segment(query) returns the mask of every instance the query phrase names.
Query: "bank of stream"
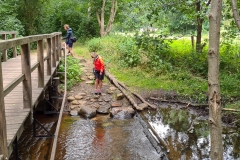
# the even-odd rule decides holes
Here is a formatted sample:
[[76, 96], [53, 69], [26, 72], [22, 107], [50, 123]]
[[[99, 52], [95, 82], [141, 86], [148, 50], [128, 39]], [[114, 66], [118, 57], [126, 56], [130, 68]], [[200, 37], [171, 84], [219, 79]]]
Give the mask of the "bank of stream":
[[[210, 147], [208, 121], [208, 111], [202, 108], [187, 108], [176, 103], [175, 104], [165, 103], [149, 100], [150, 103], [157, 106], [157, 110], [146, 110], [142, 111], [143, 115], [158, 135], [166, 144], [169, 150], [161, 146], [162, 149], [160, 154], [146, 133], [146, 128], [143, 127], [139, 119], [136, 114], [133, 118], [118, 117], [113, 119], [109, 114], [98, 114], [93, 118], [85, 118], [81, 116], [70, 116], [69, 113], [70, 104], [68, 102], [64, 113], [60, 129], [55, 160], [141, 160], [148, 160], [169, 159], [173, 160], [198, 159], [209, 159], [209, 153]], [[28, 127], [24, 132], [19, 141], [19, 157], [23, 160], [48, 160], [50, 157], [52, 138], [36, 138], [32, 136], [32, 127]], [[82, 82], [78, 86], [74, 87], [72, 91], [68, 93], [68, 96], [73, 96], [79, 93], [85, 92], [87, 96], [83, 96], [81, 100], [86, 105], [92, 105], [96, 106], [96, 103], [110, 106], [110, 102], [115, 100], [116, 96], [106, 93], [108, 88], [113, 85], [105, 81], [103, 88], [104, 93], [97, 102], [92, 93], [93, 87], [89, 84]], [[240, 135], [233, 129], [224, 124], [223, 137], [224, 159], [240, 159]], [[51, 116], [39, 114], [38, 119], [48, 130], [54, 130], [56, 123], [56, 115]], [[37, 133], [45, 133], [44, 129], [38, 128]], [[126, 100], [121, 100], [122, 104], [129, 105]], [[150, 138], [157, 140], [153, 135]]]

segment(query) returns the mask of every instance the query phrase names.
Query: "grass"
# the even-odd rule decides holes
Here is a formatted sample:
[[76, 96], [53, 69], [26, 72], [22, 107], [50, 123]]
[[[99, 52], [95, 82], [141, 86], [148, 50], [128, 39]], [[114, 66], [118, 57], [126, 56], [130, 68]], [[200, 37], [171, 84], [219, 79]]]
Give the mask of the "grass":
[[[102, 38], [100, 42], [102, 47], [98, 53], [103, 56], [106, 64], [106, 68], [113, 74], [115, 75], [118, 80], [124, 82], [128, 86], [133, 89], [148, 90], [146, 91], [157, 90], [161, 90], [172, 91], [176, 92], [179, 96], [186, 100], [193, 102], [200, 103], [207, 103], [206, 101], [208, 88], [207, 75], [207, 47], [205, 47], [202, 54], [196, 58], [190, 56], [193, 56], [190, 38], [183, 38], [175, 40], [170, 44], [170, 48], [169, 53], [171, 58], [171, 62], [173, 66], [173, 70], [164, 74], [157, 74], [153, 71], [149, 71], [144, 70], [141, 66], [130, 68], [121, 66], [119, 59], [119, 54], [117, 48], [117, 44], [121, 42], [123, 38], [119, 36], [114, 36], [106, 37]], [[240, 93], [240, 85], [239, 76], [233, 73], [229, 74], [229, 73], [221, 70], [220, 82], [221, 80], [221, 95], [224, 102], [226, 102], [224, 107], [232, 107], [236, 109], [239, 108], [240, 100], [238, 102], [237, 98]], [[74, 53], [85, 58], [90, 59], [89, 52], [87, 44], [83, 45], [78, 43], [74, 47]], [[228, 59], [224, 59], [228, 65], [235, 64], [235, 61], [231, 63], [228, 63]], [[237, 101], [233, 104], [232, 99]], [[221, 52], [222, 56], [225, 55]], [[199, 72], [203, 72], [200, 75]]]

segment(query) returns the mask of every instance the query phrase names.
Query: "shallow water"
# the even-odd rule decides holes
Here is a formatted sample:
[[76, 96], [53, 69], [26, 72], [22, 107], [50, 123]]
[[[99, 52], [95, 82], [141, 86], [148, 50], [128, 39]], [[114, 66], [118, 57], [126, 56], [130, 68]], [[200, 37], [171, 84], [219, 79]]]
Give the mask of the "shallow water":
[[[33, 136], [33, 129], [32, 125], [25, 127], [25, 129], [20, 138], [18, 142], [18, 157], [22, 160], [46, 160], [50, 159], [51, 152], [52, 138], [37, 138]], [[56, 127], [56, 123], [58, 116], [56, 115], [51, 115], [37, 114], [36, 116], [38, 121], [49, 131], [53, 134]], [[36, 134], [39, 135], [47, 135], [47, 132], [45, 131], [37, 125], [36, 124], [37, 131], [36, 129]], [[13, 153], [9, 159], [10, 160], [15, 160]]]
[[144, 134], [142, 130], [143, 129], [137, 120], [133, 119], [123, 120], [111, 119], [108, 115], [102, 116], [98, 116], [94, 119], [88, 120], [76, 117], [70, 117], [65, 115], [63, 118], [63, 122], [61, 128], [61, 133], [59, 138], [56, 159], [73, 160], [91, 160], [89, 159], [98, 160], [119, 160], [126, 159], [137, 160], [141, 159], [148, 160], [146, 159], [153, 160], [159, 159], [159, 156], [148, 140]]
[[[56, 160], [155, 160], [160, 159], [160, 156], [147, 138], [143, 131], [143, 129], [137, 118], [125, 120], [112, 119], [107, 115], [99, 115], [92, 119], [85, 119], [78, 116], [72, 117], [66, 114], [63, 117], [59, 135]], [[165, 141], [171, 151], [166, 154], [170, 160], [195, 160], [199, 159], [208, 160], [210, 147], [209, 144], [209, 135], [208, 122], [205, 117], [193, 113], [192, 111], [175, 109], [177, 107], [165, 106], [162, 108], [159, 107], [156, 111], [144, 111], [145, 116], [161, 138]], [[30, 125], [24, 132], [19, 141], [19, 157], [23, 160], [48, 160], [50, 156], [52, 140], [52, 138], [35, 138], [32, 134], [32, 128]], [[240, 136], [231, 129], [224, 126], [223, 142], [224, 150], [224, 160], [240, 159]], [[47, 128], [53, 132], [53, 131], [56, 126], [56, 120], [57, 116], [38, 115], [39, 121]], [[38, 127], [37, 133], [45, 134], [46, 132], [42, 129]], [[193, 129], [188, 129], [193, 125]], [[13, 156], [10, 160], [15, 158]]]
[[[208, 122], [204, 117], [191, 114], [187, 110], [183, 110], [175, 109], [170, 106], [166, 108], [158, 108], [156, 112], [154, 111], [149, 112], [149, 111], [145, 112], [145, 115], [150, 123], [157, 132], [160, 137], [164, 139], [167, 144], [168, 144], [170, 151], [168, 155], [170, 159], [194, 159], [192, 160], [199, 159], [206, 159], [204, 160], [210, 159], [209, 157], [210, 145], [209, 147], [210, 138], [209, 133]], [[231, 129], [225, 126], [224, 129], [223, 139], [224, 153], [224, 159], [227, 160], [240, 159], [240, 135], [235, 133], [231, 133]], [[189, 130], [190, 126], [194, 126], [193, 129]]]

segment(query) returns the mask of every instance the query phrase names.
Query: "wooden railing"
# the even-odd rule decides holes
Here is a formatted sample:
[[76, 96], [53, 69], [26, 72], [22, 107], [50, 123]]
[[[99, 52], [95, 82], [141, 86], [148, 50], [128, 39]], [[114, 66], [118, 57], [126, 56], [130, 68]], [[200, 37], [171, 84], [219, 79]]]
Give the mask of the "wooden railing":
[[[17, 32], [15, 31], [0, 31], [0, 35], [2, 35], [2, 40], [6, 40], [7, 39], [7, 35], [11, 35], [13, 37], [11, 38], [16, 38]], [[7, 50], [5, 49], [6, 50], [2, 50], [2, 53], [3, 61], [6, 62], [8, 57], [7, 54]], [[13, 57], [16, 57], [17, 55], [17, 51], [16, 47], [13, 47]]]
[[[59, 61], [61, 57], [61, 32], [57, 32], [51, 34], [37, 35], [31, 36], [0, 41], [0, 50], [6, 50], [11, 48], [15, 48], [20, 45], [21, 51], [21, 60], [22, 74], [20, 75], [14, 80], [5, 87], [3, 89], [2, 65], [0, 60], [0, 142], [1, 152], [5, 160], [9, 156], [8, 153], [7, 137], [6, 128], [6, 123], [5, 110], [4, 97], [12, 91], [16, 86], [22, 82], [23, 88], [23, 104], [24, 108], [30, 108], [32, 114], [32, 92], [31, 73], [38, 67], [38, 87], [43, 89], [44, 85], [44, 61], [47, 61], [47, 75], [52, 75], [52, 67], [56, 67], [57, 61]], [[32, 42], [37, 42], [37, 62], [30, 67], [30, 43], [34, 43]], [[44, 49], [43, 41], [46, 40], [47, 44], [47, 55], [45, 58], [43, 53]]]

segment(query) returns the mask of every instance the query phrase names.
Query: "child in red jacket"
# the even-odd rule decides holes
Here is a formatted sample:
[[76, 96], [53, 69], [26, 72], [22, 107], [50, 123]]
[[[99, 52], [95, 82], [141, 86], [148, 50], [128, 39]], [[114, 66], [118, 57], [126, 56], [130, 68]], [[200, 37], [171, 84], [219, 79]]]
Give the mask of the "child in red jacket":
[[93, 53], [92, 51], [91, 56], [93, 59], [94, 68], [93, 71], [94, 69], [95, 81], [95, 88], [94, 93], [97, 95], [101, 95], [102, 89], [102, 81], [104, 78], [105, 70], [104, 66], [104, 62], [101, 56], [100, 56], [94, 52]]

